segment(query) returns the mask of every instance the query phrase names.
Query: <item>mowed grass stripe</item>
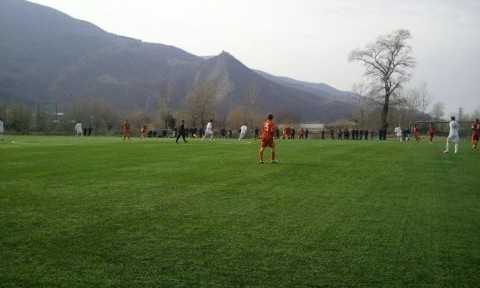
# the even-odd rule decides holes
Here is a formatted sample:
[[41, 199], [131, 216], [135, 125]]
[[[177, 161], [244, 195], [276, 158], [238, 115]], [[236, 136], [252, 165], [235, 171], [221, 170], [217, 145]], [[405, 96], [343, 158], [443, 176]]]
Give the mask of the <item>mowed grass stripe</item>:
[[478, 284], [480, 265], [479, 236], [478, 155], [473, 155], [464, 140], [458, 155], [442, 155], [444, 143], [401, 143], [394, 141], [277, 141], [279, 164], [258, 164], [258, 141], [250, 143], [219, 139], [209, 142], [191, 138], [188, 144], [175, 144], [173, 139], [151, 139], [124, 141], [120, 138], [26, 137], [9, 136], [0, 146], [2, 165], [0, 169], [0, 240], [2, 252], [0, 282], [3, 287], [83, 287], [234, 286], [290, 287], [295, 286], [367, 286], [400, 287], [409, 286], [472, 287]]

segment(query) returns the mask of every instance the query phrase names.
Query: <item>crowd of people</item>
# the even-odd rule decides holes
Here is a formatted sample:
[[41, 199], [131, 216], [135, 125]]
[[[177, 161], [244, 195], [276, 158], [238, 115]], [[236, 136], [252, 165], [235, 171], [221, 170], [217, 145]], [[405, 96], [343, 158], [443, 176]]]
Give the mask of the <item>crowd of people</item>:
[[[457, 120], [455, 116], [451, 116], [448, 127], [448, 135], [446, 139], [446, 148], [442, 153], [449, 153], [452, 144], [454, 148], [454, 153], [457, 154], [459, 145], [460, 138], [459, 134], [460, 130], [460, 125]], [[411, 128], [407, 128], [403, 129], [399, 126], [395, 127], [394, 132], [396, 136], [399, 141], [406, 141], [410, 140], [411, 133], [418, 144], [422, 141], [421, 130], [418, 126], [418, 124], [414, 124]], [[471, 125], [471, 133], [470, 131], [472, 151], [477, 152], [478, 141], [480, 136], [480, 125], [478, 117]], [[428, 137], [428, 142], [433, 143], [436, 131], [435, 124], [431, 122], [427, 124], [426, 133]]]
[[[181, 124], [177, 129], [173, 129], [171, 137], [176, 139], [176, 144], [181, 136], [185, 144], [189, 141], [185, 140], [190, 134], [193, 139], [202, 135], [201, 140], [207, 139], [212, 142], [214, 135], [213, 119], [210, 119], [206, 126], [205, 131], [200, 128], [196, 129], [188, 129], [185, 125], [184, 119]], [[269, 125], [268, 130], [268, 135], [276, 139], [286, 139], [290, 140], [295, 139], [296, 135], [300, 139], [308, 139], [310, 131], [301, 127], [297, 133], [295, 129], [286, 124], [281, 133], [279, 128], [275, 125]], [[342, 140], [367, 140], [369, 135], [369, 130], [365, 130], [341, 128], [335, 136], [335, 129], [329, 129], [330, 138]], [[393, 131], [399, 141], [409, 141], [412, 135], [417, 143], [422, 142], [421, 130], [418, 124], [414, 124], [408, 128], [402, 128], [398, 125]], [[449, 132], [444, 153], [450, 152], [450, 145], [454, 144], [454, 153], [458, 152], [459, 133], [460, 125], [452, 115], [449, 125]], [[472, 150], [477, 151], [478, 142], [480, 134], [480, 126], [479, 119], [475, 119], [471, 126], [471, 138]], [[140, 138], [153, 137], [157, 137], [156, 131], [148, 130], [147, 125], [142, 124], [140, 128]], [[436, 131], [435, 124], [431, 122], [427, 124], [426, 132], [429, 142], [433, 143]], [[131, 139], [130, 124], [127, 118], [123, 124], [123, 136], [124, 140]], [[86, 134], [90, 135], [91, 131], [86, 131], [82, 127], [81, 122], [77, 122], [74, 129], [77, 137], [81, 137]], [[264, 126], [261, 131], [257, 126], [253, 131], [255, 140], [259, 139], [263, 140], [266, 134]], [[238, 141], [244, 139], [248, 130], [247, 124], [245, 122], [238, 130]], [[220, 137], [225, 138], [232, 138], [233, 133], [231, 129], [226, 130], [223, 127], [220, 131]], [[158, 137], [167, 137], [168, 133], [165, 129]], [[325, 129], [320, 130], [321, 139], [325, 139]], [[0, 135], [3, 136], [3, 121], [1, 127]], [[274, 123], [272, 119], [267, 119], [268, 123]], [[370, 139], [373, 139], [373, 132], [370, 132]], [[269, 142], [265, 146], [270, 147]], [[272, 148], [274, 154], [275, 149]]]

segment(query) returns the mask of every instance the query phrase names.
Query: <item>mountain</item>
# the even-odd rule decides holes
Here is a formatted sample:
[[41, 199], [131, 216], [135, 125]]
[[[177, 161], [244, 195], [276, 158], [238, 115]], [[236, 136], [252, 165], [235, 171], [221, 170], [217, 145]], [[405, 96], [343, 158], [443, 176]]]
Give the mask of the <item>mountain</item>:
[[320, 96], [325, 97], [333, 101], [339, 101], [348, 103], [352, 103], [358, 101], [356, 96], [353, 92], [342, 91], [323, 83], [313, 83], [296, 80], [288, 77], [275, 76], [265, 72], [257, 70], [254, 70], [263, 77], [279, 84], [296, 89], [315, 94]]
[[215, 84], [216, 115], [224, 115], [251, 100], [253, 90], [255, 103], [260, 113], [290, 111], [301, 116], [302, 122], [322, 122], [342, 118], [349, 114], [352, 106], [348, 92], [342, 92], [323, 84], [307, 83], [287, 78], [278, 77], [248, 68], [226, 51], [211, 57], [200, 57], [173, 46], [150, 43], [109, 33], [90, 23], [76, 19], [56, 10], [22, 0], [1, 0], [0, 5], [0, 104], [17, 103], [57, 103], [63, 107], [83, 99], [102, 99], [116, 106], [126, 113], [142, 110], [152, 113], [156, 112], [162, 99], [167, 96], [172, 109], [181, 109], [185, 102], [185, 98], [200, 85], [208, 81]]

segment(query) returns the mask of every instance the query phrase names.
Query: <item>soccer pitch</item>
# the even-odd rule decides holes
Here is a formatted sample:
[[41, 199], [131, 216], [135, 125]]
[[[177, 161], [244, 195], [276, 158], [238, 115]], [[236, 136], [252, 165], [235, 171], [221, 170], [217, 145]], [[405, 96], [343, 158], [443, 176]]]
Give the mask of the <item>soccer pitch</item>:
[[278, 164], [270, 164], [270, 149], [265, 150], [266, 164], [258, 165], [259, 141], [216, 138], [213, 142], [189, 139], [189, 143], [176, 144], [174, 139], [133, 139], [127, 142], [118, 137], [76, 137], [8, 136], [0, 144], [0, 287], [338, 287], [480, 287], [480, 154], [472, 153], [467, 139], [462, 139], [459, 154], [442, 154], [445, 142], [438, 138], [434, 144], [426, 143], [368, 140], [276, 140]]

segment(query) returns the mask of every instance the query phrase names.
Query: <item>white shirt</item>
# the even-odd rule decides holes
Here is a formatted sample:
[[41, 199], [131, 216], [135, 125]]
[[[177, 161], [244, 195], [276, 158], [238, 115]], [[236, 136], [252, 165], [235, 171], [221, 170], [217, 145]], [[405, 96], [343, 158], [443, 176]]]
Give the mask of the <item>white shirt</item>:
[[247, 130], [247, 126], [246, 125], [242, 125], [241, 128], [241, 133], [245, 133]]
[[207, 126], [206, 127], [206, 132], [211, 133], [209, 132], [213, 132], [212, 131], [213, 126], [211, 122], [208, 122]]
[[452, 120], [449, 124], [449, 131], [448, 140], [457, 141], [459, 140], [459, 135], [458, 133], [459, 129], [459, 125], [457, 121]]
[[401, 126], [400, 128], [399, 126], [395, 128], [394, 132], [396, 133], [397, 137], [403, 136], [402, 135], [402, 131]]
[[83, 133], [82, 125], [79, 121], [78, 123], [76, 123], [75, 127], [75, 131], [78, 133]]

